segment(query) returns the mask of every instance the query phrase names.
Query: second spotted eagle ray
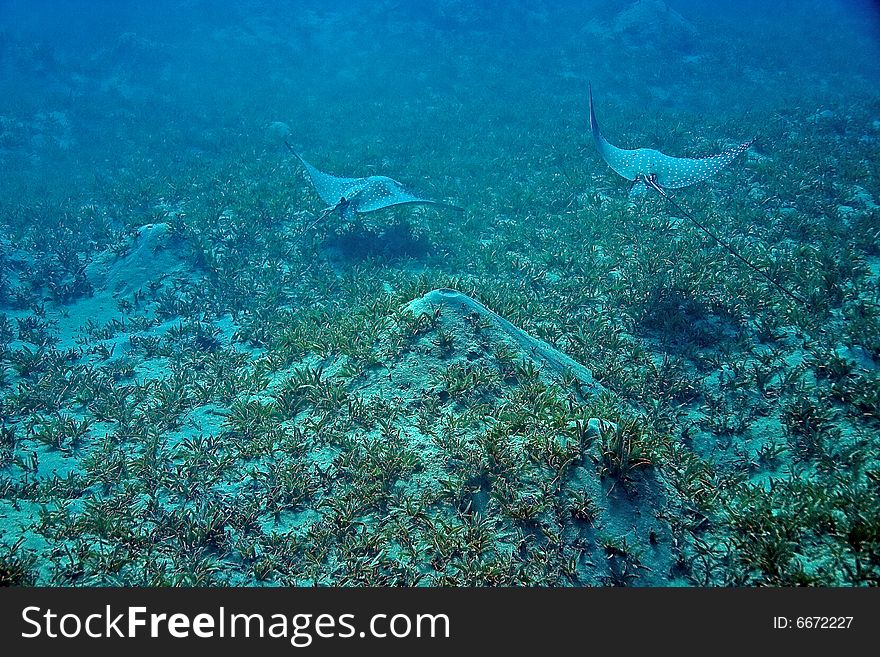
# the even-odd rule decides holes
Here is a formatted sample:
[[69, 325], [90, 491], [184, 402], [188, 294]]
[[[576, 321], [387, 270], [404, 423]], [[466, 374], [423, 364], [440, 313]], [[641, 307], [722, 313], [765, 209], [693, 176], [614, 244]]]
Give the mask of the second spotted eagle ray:
[[716, 155], [700, 158], [673, 157], [651, 148], [623, 149], [610, 144], [601, 133], [596, 119], [591, 88], [589, 95], [590, 107], [590, 125], [595, 144], [603, 160], [617, 173], [635, 184], [641, 182], [650, 186], [648, 181], [652, 180], [658, 186], [668, 189], [682, 188], [706, 179], [730, 164], [754, 143], [755, 139], [750, 140]]
[[321, 217], [338, 210], [344, 219], [351, 220], [358, 214], [371, 212], [396, 205], [413, 204], [434, 205], [463, 212], [463, 208], [446, 203], [413, 195], [405, 189], [401, 183], [387, 176], [371, 176], [356, 178], [335, 176], [319, 170], [307, 161], [288, 144], [288, 148], [298, 158], [305, 168], [319, 197], [328, 205]]
[[665, 190], [686, 187], [706, 179], [729, 165], [755, 142], [755, 138], [715, 155], [702, 158], [673, 157], [651, 148], [623, 149], [610, 144], [601, 133], [595, 114], [591, 85], [589, 91], [590, 126], [593, 138], [599, 154], [611, 169], [635, 185], [643, 184], [645, 188], [653, 189], [684, 216], [741, 262], [760, 275], [788, 296], [803, 304], [807, 303], [805, 299], [779, 283], [767, 273], [753, 264], [729, 244], [700, 222], [667, 194]]

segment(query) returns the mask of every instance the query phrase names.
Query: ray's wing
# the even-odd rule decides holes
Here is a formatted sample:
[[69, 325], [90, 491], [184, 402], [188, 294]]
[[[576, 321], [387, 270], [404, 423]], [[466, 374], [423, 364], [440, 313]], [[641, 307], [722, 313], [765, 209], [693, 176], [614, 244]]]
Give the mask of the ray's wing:
[[633, 149], [621, 149], [609, 143], [601, 133], [595, 116], [591, 88], [590, 89], [590, 121], [593, 138], [600, 155], [613, 171], [632, 182], [640, 175], [656, 175], [658, 185], [667, 188], [678, 188], [685, 187], [708, 178], [727, 166], [754, 143], [754, 139], [716, 155], [703, 158], [682, 158], [669, 156], [657, 150], [645, 148]]
[[462, 211], [463, 209], [453, 205], [415, 196], [406, 191], [401, 184], [394, 180], [385, 176], [372, 176], [366, 179], [367, 183], [351, 200], [357, 212], [364, 213], [373, 211], [392, 206], [406, 204], [427, 204], [436, 205]]
[[681, 158], [668, 156], [655, 150], [652, 174], [657, 174], [657, 182], [661, 187], [670, 188], [678, 188], [685, 187], [708, 178], [727, 166], [754, 143], [755, 139], [753, 139], [716, 155], [702, 158]]
[[291, 148], [291, 150], [301, 162], [306, 169], [317, 193], [324, 202], [331, 206], [335, 206], [352, 188], [365, 180], [362, 178], [350, 178], [334, 176], [323, 172], [317, 169]]

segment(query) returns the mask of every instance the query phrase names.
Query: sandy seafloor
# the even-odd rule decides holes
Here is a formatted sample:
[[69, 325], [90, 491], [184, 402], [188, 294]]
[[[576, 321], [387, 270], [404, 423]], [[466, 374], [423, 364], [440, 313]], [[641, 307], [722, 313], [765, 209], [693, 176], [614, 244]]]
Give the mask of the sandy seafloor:
[[[875, 586], [880, 576], [880, 184], [880, 55], [877, 9], [868, 2], [409, 2], [297, 3], [282, 10], [267, 2], [84, 3], [4, 1], [0, 10], [0, 583], [16, 585], [170, 585]], [[603, 133], [618, 146], [700, 158], [757, 136], [748, 153], [705, 182], [674, 191], [675, 199], [762, 270], [806, 300], [802, 305], [746, 268], [655, 194], [634, 195], [598, 156], [589, 133], [587, 85], [591, 82]], [[390, 175], [418, 195], [462, 206], [464, 213], [414, 204], [314, 223], [325, 206], [284, 140], [320, 169], [346, 176]], [[428, 303], [423, 294], [453, 287], [489, 310]], [[561, 353], [590, 370], [596, 386], [558, 366]]]

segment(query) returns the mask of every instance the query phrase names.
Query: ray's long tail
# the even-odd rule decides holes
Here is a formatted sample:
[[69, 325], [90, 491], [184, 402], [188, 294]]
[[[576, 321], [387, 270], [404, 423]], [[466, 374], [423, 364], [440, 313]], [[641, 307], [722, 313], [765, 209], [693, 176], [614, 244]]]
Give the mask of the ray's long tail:
[[659, 186], [653, 178], [647, 177], [643, 181], [664, 198], [667, 202], [728, 252], [753, 271], [757, 273], [789, 297], [805, 306], [809, 305], [806, 299], [777, 281], [765, 271], [752, 263], [729, 244], [700, 222], [673, 199]]

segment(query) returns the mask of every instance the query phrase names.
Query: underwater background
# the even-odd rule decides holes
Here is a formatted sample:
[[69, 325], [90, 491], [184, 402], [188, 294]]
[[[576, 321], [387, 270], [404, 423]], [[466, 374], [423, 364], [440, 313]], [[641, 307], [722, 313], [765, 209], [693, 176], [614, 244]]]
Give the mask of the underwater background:
[[[7, 585], [854, 586], [880, 582], [880, 11], [872, 1], [481, 1], [113, 2], [0, 0], [0, 583]], [[758, 137], [747, 152], [708, 180], [669, 193], [701, 223], [804, 302], [788, 296], [727, 252], [650, 189], [639, 195], [599, 157], [589, 130], [589, 84], [604, 135], [616, 146], [701, 158]], [[390, 176], [415, 195], [464, 208], [412, 204], [363, 213], [330, 212], [288, 145], [319, 170], [343, 177]]]

